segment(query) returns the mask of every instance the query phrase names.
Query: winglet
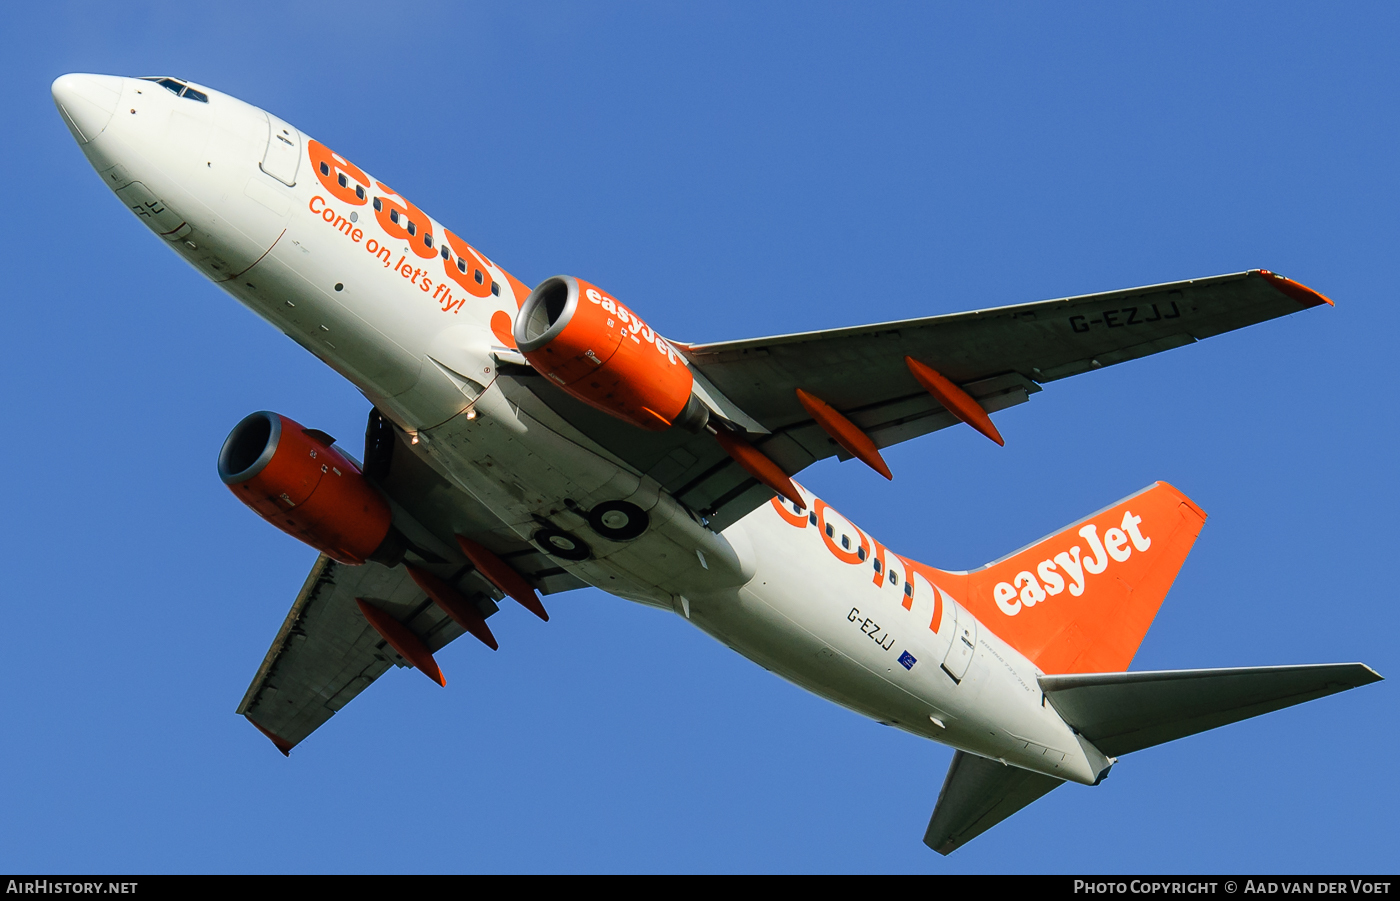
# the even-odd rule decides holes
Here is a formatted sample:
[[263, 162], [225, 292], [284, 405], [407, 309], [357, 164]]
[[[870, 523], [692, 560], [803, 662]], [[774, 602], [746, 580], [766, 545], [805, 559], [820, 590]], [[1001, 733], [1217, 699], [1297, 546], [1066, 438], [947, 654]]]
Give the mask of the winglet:
[[253, 720], [252, 717], [245, 714], [248, 721], [267, 737], [285, 757], [289, 757], [293, 744], [280, 737]]
[[1318, 292], [1300, 283], [1265, 269], [1261, 269], [1257, 272], [1270, 283], [1277, 290], [1307, 307], [1312, 307], [1324, 304], [1335, 306], [1332, 300]]

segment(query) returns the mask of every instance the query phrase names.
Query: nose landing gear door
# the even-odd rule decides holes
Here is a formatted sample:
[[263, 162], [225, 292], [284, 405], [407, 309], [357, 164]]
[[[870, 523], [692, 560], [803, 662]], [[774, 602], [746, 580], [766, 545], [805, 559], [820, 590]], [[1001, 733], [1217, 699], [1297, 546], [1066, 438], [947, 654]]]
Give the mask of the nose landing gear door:
[[192, 230], [185, 220], [152, 194], [142, 182], [136, 181], [126, 185], [115, 192], [120, 199], [154, 232], [167, 240], [176, 241], [188, 235]]
[[288, 123], [267, 112], [269, 135], [264, 157], [260, 165], [262, 171], [290, 187], [295, 185], [298, 168], [301, 157], [300, 133]]
[[973, 656], [977, 639], [976, 620], [959, 605], [955, 603], [951, 606], [956, 617], [951, 643], [941, 666], [955, 681], [960, 683], [966, 673]]

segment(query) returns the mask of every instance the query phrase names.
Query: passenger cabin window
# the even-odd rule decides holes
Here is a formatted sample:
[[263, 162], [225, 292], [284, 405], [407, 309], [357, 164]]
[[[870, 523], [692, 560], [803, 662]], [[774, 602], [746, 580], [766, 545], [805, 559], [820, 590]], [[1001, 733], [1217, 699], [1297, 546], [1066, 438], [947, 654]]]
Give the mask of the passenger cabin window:
[[889, 570], [889, 580], [890, 584], [894, 585], [898, 585], [899, 581], [897, 573], [893, 570]]
[[827, 523], [825, 529], [826, 535], [829, 537], [834, 537], [834, 529], [831, 523]]
[[843, 534], [841, 537], [841, 543], [843, 548], [849, 550], [850, 546], [850, 541], [849, 536]]
[[867, 558], [867, 553], [864, 547], [862, 547], [857, 550], [857, 555], [859, 560], [863, 562]]
[[397, 224], [399, 221], [399, 212], [396, 210], [391, 210], [390, 218], [392, 222]]
[[457, 262], [457, 267], [459, 271], [464, 273], [468, 270], [465, 262], [462, 258], [458, 257]]
[[356, 185], [355, 194], [356, 192], [357, 199], [362, 200], [365, 198], [365, 191], [363, 187], [364, 186]]
[[500, 290], [498, 283], [493, 280], [491, 284], [491, 290], [493, 295], [499, 296]]
[[383, 206], [382, 203], [382, 198], [376, 197], [373, 202], [373, 208], [377, 211], [382, 211]]
[[450, 260], [450, 252], [448, 247], [445, 245], [441, 247], [440, 255], [442, 259], [446, 260]]
[[911, 582], [906, 581], [904, 588], [905, 595], [912, 597], [913, 593], [913, 586]]
[[873, 566], [874, 570], [877, 574], [880, 573], [882, 568], [880, 560], [877, 557], [874, 561]]
[[811, 511], [809, 514], [809, 521], [811, 525], [817, 525], [818, 520], [815, 511]]
[[474, 272], [474, 278], [477, 284], [484, 284], [484, 279], [482, 271], [477, 268]]
[[424, 238], [424, 243], [427, 248], [431, 249], [433, 245], [433, 240], [431, 234], [427, 234]]

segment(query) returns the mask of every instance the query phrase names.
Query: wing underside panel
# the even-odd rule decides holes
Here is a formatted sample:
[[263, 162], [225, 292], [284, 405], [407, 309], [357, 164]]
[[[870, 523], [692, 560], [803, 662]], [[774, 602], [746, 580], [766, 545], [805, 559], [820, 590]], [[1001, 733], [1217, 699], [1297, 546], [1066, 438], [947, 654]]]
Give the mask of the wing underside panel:
[[[1193, 343], [1198, 340], [1327, 302], [1309, 289], [1259, 269], [1240, 273], [1007, 307], [816, 332], [680, 347], [691, 364], [726, 401], [765, 431], [749, 433], [749, 440], [791, 476], [825, 457], [850, 458], [797, 401], [797, 388], [811, 393], [842, 413], [881, 449], [962, 422], [922, 389], [903, 361], [907, 355], [937, 370], [993, 412], [1027, 401], [1045, 383]], [[732, 461], [708, 434], [673, 430], [646, 434], [576, 400], [523, 366], [499, 382], [515, 403], [541, 408], [641, 473], [645, 473], [719, 529], [728, 525], [774, 496]]]
[[321, 555], [317, 561], [237, 711], [287, 744], [287, 751], [324, 723], [390, 667], [408, 665], [362, 616], [355, 601], [359, 597], [390, 614], [419, 636], [433, 652], [463, 634], [463, 630], [420, 591], [402, 567], [389, 568], [372, 563], [350, 568]]
[[[372, 562], [349, 567], [319, 556], [237, 710], [270, 735], [284, 753], [304, 739], [393, 666], [410, 666], [361, 614], [357, 598], [380, 609], [408, 628], [434, 653], [463, 634], [464, 630], [422, 592], [402, 564], [391, 567]], [[388, 424], [374, 412], [368, 435], [365, 471], [391, 501], [395, 525], [412, 545], [406, 559], [450, 583], [487, 618], [496, 612], [501, 593], [468, 563], [453, 537], [460, 534], [490, 549], [543, 595], [569, 590], [585, 584], [510, 529], [485, 507], [449, 483], [412, 450]]]

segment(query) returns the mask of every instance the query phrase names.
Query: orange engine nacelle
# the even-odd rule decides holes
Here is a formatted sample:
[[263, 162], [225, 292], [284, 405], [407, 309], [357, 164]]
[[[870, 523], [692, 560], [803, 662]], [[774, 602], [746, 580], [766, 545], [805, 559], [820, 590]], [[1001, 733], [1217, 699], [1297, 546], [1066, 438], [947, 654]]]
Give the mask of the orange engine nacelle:
[[661, 431], [677, 425], [697, 431], [709, 417], [705, 406], [692, 395], [693, 377], [685, 361], [672, 346], [627, 308], [595, 286], [570, 276], [556, 276], [541, 283], [527, 298], [515, 320], [514, 336], [517, 346], [532, 366], [573, 396], [613, 416], [647, 430]]
[[387, 502], [363, 476], [358, 466], [332, 446], [333, 439], [321, 432], [309, 430], [287, 417], [264, 411], [246, 416], [230, 433], [221, 450], [217, 467], [222, 481], [243, 502], [271, 524], [342, 563], [357, 565], [363, 563], [385, 544], [391, 530], [392, 514]]

